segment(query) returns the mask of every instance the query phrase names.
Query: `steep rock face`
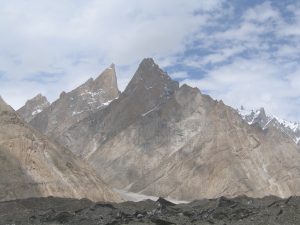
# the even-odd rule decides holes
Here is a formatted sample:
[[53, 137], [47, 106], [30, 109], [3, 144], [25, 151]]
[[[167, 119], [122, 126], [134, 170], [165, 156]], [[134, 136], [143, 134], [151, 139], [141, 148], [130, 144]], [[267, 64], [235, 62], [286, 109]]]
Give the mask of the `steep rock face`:
[[[258, 127], [247, 125], [232, 108], [226, 106], [221, 102], [217, 102], [199, 93], [196, 97], [192, 97], [192, 90], [184, 94], [187, 104], [196, 110], [185, 110], [189, 107], [182, 104], [177, 96], [182, 94], [180, 89], [173, 99], [181, 106], [176, 108], [169, 108], [170, 112], [176, 112], [180, 119], [176, 123], [170, 122], [177, 130], [179, 135], [171, 135], [169, 143], [169, 150], [173, 147], [176, 140], [184, 137], [185, 141], [169, 154], [165, 154], [157, 167], [132, 184], [130, 190], [134, 192], [138, 191], [149, 195], [156, 193], [160, 196], [165, 196], [187, 200], [198, 198], [214, 198], [212, 197], [246, 195], [256, 197], [268, 195], [275, 195], [284, 197], [299, 193], [300, 182], [299, 177], [299, 165], [300, 156], [293, 142], [273, 128], [263, 131]], [[169, 113], [166, 118], [171, 118]], [[162, 113], [167, 109], [161, 109]]]
[[222, 196], [235, 196], [244, 194], [257, 197], [266, 195], [289, 196], [293, 194], [299, 194], [300, 183], [299, 178], [299, 163], [300, 157], [294, 144], [286, 137], [274, 130], [263, 131], [258, 127], [252, 127], [246, 124], [234, 110], [220, 102], [213, 101], [209, 96], [201, 95], [199, 90], [183, 86], [160, 108], [150, 113], [133, 124], [126, 130], [107, 142], [91, 155], [88, 159], [101, 174], [106, 181], [115, 187], [128, 189], [133, 192], [139, 192], [144, 194], [168, 197], [184, 200], [192, 200], [196, 198], [210, 198]]
[[72, 150], [72, 151], [85, 158], [89, 157], [96, 149], [108, 140], [124, 130], [138, 119], [141, 115], [145, 115], [159, 107], [178, 89], [178, 83], [174, 81], [154, 63], [153, 59], [144, 59], [130, 82], [124, 92], [104, 110], [98, 111], [75, 124], [58, 138], [58, 141]]
[[32, 99], [27, 101], [26, 104], [17, 111], [22, 118], [27, 122], [30, 122], [35, 116], [36, 115], [41, 112], [49, 106], [50, 106], [50, 104], [45, 96], [39, 94], [33, 98]]
[[66, 129], [95, 111], [104, 108], [120, 94], [117, 85], [117, 81], [114, 64], [112, 65], [102, 73], [97, 79], [93, 80], [92, 78], [79, 87], [68, 93], [63, 92], [58, 100], [51, 104], [52, 105], [42, 112], [38, 114], [31, 120], [30, 124], [41, 132], [56, 140]]
[[267, 195], [275, 195], [283, 197], [295, 194], [300, 194], [300, 156], [296, 146], [286, 135], [271, 127], [263, 131], [259, 126], [249, 126], [235, 110], [202, 94], [198, 90], [185, 85], [179, 88], [177, 82], [173, 81], [150, 59], [145, 59], [140, 65], [132, 80], [124, 92], [106, 108], [87, 117], [74, 125], [64, 133], [59, 141], [67, 146], [90, 162], [108, 184], [116, 188], [157, 196], [170, 197], [174, 199], [189, 200], [200, 198], [212, 198], [222, 196], [235, 196], [244, 194], [255, 197]]
[[23, 198], [52, 196], [76, 198], [87, 198], [96, 201], [119, 201], [120, 197], [115, 193], [109, 189], [106, 185], [86, 163], [76, 158], [70, 151], [59, 146], [51, 142], [44, 136], [30, 127], [21, 119], [17, 113], [0, 98], [0, 201]]
[[264, 108], [260, 108], [259, 110], [245, 110], [242, 106], [241, 109], [237, 109], [239, 113], [245, 121], [250, 125], [254, 124], [258, 124], [262, 129], [266, 129], [272, 127], [276, 128], [279, 131], [287, 135], [299, 146], [300, 146], [300, 123], [287, 121], [270, 114], [266, 114]]

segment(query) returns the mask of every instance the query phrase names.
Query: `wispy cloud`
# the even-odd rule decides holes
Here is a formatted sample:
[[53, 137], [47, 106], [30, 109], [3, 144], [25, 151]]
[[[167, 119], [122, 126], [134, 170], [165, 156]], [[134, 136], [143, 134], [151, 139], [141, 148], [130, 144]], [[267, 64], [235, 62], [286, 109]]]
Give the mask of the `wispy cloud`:
[[31, 0], [25, 1], [12, 0], [0, 2], [0, 31], [2, 35], [0, 41], [0, 70], [4, 72], [7, 80], [0, 79], [0, 94], [17, 109], [30, 97], [41, 92], [53, 100], [64, 90], [70, 90], [92, 76], [96, 76], [113, 61], [117, 66], [120, 86], [122, 90], [133, 74], [140, 60], [145, 57], [154, 57], [170, 74], [173, 78], [199, 87], [203, 91], [235, 107], [242, 105], [252, 108], [263, 106], [270, 112], [288, 119], [300, 120], [300, 91], [300, 31], [300, 4], [294, 1], [257, 1], [189, 0], [144, 1], [134, 0], [125, 1], [119, 0], [99, 1], [95, 0], [81, 1], [64, 0], [59, 2]]
[[[219, 29], [211, 29], [205, 33], [200, 33], [200, 46], [212, 50], [204, 55], [192, 54], [185, 58], [184, 63], [191, 67], [201, 68], [202, 73], [202, 77], [193, 76], [193, 78], [182, 80], [193, 86], [197, 86], [205, 92], [211, 94], [214, 98], [223, 99], [227, 104], [237, 107], [243, 105], [249, 108], [264, 107], [270, 112], [287, 119], [296, 120], [300, 120], [300, 111], [299, 107], [300, 97], [300, 80], [299, 49], [300, 40], [298, 33], [300, 9], [299, 5], [295, 4], [287, 6], [277, 5], [269, 1], [249, 7], [240, 15], [235, 18], [235, 22], [225, 25]], [[204, 39], [205, 36], [210, 36], [209, 40]], [[290, 14], [284, 14], [287, 10]]]
[[[221, 0], [206, 1], [202, 0], [192, 0], [187, 2], [182, 0], [148, 1], [129, 0], [129, 1], [116, 0], [96, 1], [98, 0], [78, 1], [65, 0], [61, 1], [41, 1], [35, 0], [21, 1], [13, 0], [0, 2], [0, 31], [1, 35], [0, 44], [0, 69], [4, 71], [12, 82], [0, 83], [1, 93], [9, 103], [17, 109], [29, 94], [33, 95], [42, 90], [51, 100], [55, 99], [62, 90], [69, 90], [92, 76], [96, 76], [107, 66], [112, 62], [116, 63], [118, 69], [120, 86], [124, 88], [138, 62], [145, 57], [155, 57], [160, 61], [164, 61], [177, 54], [183, 53], [187, 44], [192, 40], [191, 36], [205, 24], [210, 14], [222, 6]], [[52, 78], [49, 79], [49, 74], [62, 74], [55, 86], [51, 84]], [[17, 91], [20, 95], [11, 95], [11, 90], [17, 88], [11, 83], [21, 83]], [[38, 84], [31, 91], [24, 87], [30, 80], [31, 85]], [[31, 79], [34, 73], [35, 78]]]

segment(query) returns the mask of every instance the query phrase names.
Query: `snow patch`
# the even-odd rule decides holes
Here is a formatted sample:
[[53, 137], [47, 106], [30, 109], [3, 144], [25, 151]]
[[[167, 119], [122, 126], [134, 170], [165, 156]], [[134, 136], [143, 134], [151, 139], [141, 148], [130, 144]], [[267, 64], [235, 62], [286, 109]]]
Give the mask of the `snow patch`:
[[273, 117], [276, 118], [279, 123], [285, 127], [289, 128], [295, 132], [298, 130], [300, 130], [300, 124], [295, 122], [287, 121], [279, 118], [275, 116]]
[[113, 100], [109, 100], [109, 101], [103, 103], [104, 106], [108, 106]]
[[152, 89], [154, 87], [150, 86], [151, 87], [144, 86], [146, 90]]
[[93, 98], [100, 95], [104, 92], [103, 89], [99, 89], [97, 92], [93, 92], [84, 90], [83, 93], [79, 94], [82, 96], [87, 95], [89, 95]]
[[93, 145], [92, 150], [83, 158], [87, 159], [94, 153], [95, 153], [98, 148], [98, 145], [96, 140], [94, 138], [92, 144]]
[[273, 117], [272, 119], [268, 119], [270, 120], [266, 123], [262, 129], [265, 130], [268, 126], [270, 123], [271, 122], [275, 119]]
[[[292, 138], [295, 143], [298, 144], [300, 143], [300, 139], [299, 135], [300, 131], [300, 123], [288, 121], [271, 114], [266, 114], [266, 116], [267, 122], [263, 125], [262, 129], [264, 130], [268, 127], [271, 122], [273, 122], [274, 127], [275, 127], [283, 132]], [[261, 110], [248, 110], [243, 107], [240, 108], [242, 109], [237, 109], [237, 112], [241, 115], [242, 119], [246, 121], [249, 125], [253, 124], [256, 119], [260, 116]]]
[[83, 113], [85, 111], [81, 111], [77, 112], [76, 111], [72, 112], [73, 117], [75, 115], [77, 115]]
[[33, 116], [43, 111], [41, 110], [43, 109], [36, 109], [36, 110], [32, 112], [32, 116]]
[[[139, 193], [129, 192], [125, 190], [119, 189], [115, 189], [114, 187], [114, 191], [121, 195], [121, 197], [125, 200], [130, 201], [137, 202], [149, 199], [153, 201], [157, 201], [159, 197], [146, 195]], [[167, 197], [166, 200], [171, 202], [175, 204], [183, 204], [190, 203], [187, 201], [183, 201], [177, 200]]]
[[141, 115], [144, 117], [150, 113], [156, 110], [157, 109], [159, 108], [157, 106], [152, 109], [148, 111]]

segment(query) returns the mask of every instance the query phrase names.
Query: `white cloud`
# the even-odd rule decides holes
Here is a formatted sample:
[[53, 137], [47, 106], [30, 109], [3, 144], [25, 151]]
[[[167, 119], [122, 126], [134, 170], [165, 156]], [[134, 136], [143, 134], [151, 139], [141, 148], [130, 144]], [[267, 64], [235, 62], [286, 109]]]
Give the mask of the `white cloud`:
[[[208, 54], [198, 56], [195, 55], [185, 58], [184, 64], [188, 66], [201, 69], [205, 75], [204, 77], [195, 77], [186, 79], [181, 83], [185, 82], [200, 89], [218, 99], [223, 99], [225, 103], [235, 107], [242, 105], [251, 108], [265, 107], [269, 112], [287, 119], [300, 121], [300, 111], [299, 107], [300, 99], [300, 66], [299, 62], [300, 56], [300, 37], [298, 36], [300, 24], [300, 5], [296, 3], [280, 10], [289, 10], [288, 19], [271, 1], [267, 1], [246, 10], [239, 18], [235, 18], [235, 23], [221, 25], [221, 29], [214, 29], [206, 33], [200, 33], [198, 37], [200, 41], [200, 48], [211, 50]], [[209, 35], [209, 39], [205, 38]]]
[[230, 59], [232, 57], [241, 53], [245, 50], [246, 50], [246, 47], [241, 45], [234, 45], [236, 46], [225, 47], [221, 49], [218, 49], [215, 53], [209, 54], [205, 56], [197, 57], [188, 57], [184, 60], [184, 64], [193, 67], [198, 67], [200, 68], [207, 64], [214, 64], [223, 62]]
[[[300, 68], [299, 64], [300, 54], [300, 4], [293, 3], [283, 7], [288, 14], [288, 18], [282, 14], [282, 10], [272, 1], [266, 1], [248, 8], [239, 15], [233, 2], [221, 0], [164, 0], [143, 1], [137, 0], [103, 0], [73, 1], [69, 0], [53, 1], [47, 0], [43, 1], [33, 0], [23, 1], [22, 0], [0, 1], [0, 72], [5, 75], [0, 76], [0, 94], [17, 109], [29, 98], [40, 92], [46, 95], [53, 101], [62, 90], [69, 91], [92, 76], [96, 76], [106, 67], [114, 61], [118, 74], [120, 89], [123, 90], [136, 69], [140, 60], [145, 57], [154, 57], [161, 67], [169, 67], [173, 65], [180, 65], [171, 76], [176, 79], [182, 79], [219, 99], [233, 106], [245, 105], [250, 108], [263, 106], [272, 113], [288, 119], [296, 119], [300, 121], [300, 111], [297, 107], [300, 103]], [[200, 70], [206, 77], [196, 77], [189, 74], [189, 70]], [[190, 50], [196, 54], [186, 54], [187, 50]], [[43, 76], [33, 76], [43, 72]]]
[[261, 4], [247, 10], [244, 15], [243, 18], [244, 20], [252, 22], [257, 22], [261, 23], [266, 22], [269, 20], [276, 21], [280, 18], [280, 13], [272, 7], [271, 3], [270, 1], [266, 1]]
[[182, 71], [179, 71], [169, 74], [172, 79], [182, 79], [187, 78], [190, 76], [186, 73], [188, 72]]
[[[132, 75], [133, 69], [143, 57], [154, 57], [162, 61], [184, 51], [187, 43], [191, 40], [191, 35], [199, 30], [206, 21], [212, 10], [221, 6], [221, 0], [191, 0], [187, 2], [183, 0], [147, 1], [129, 0], [79, 1], [63, 0], [58, 2], [49, 0], [45, 1], [31, 0], [25, 1], [14, 0], [0, 2], [0, 70], [5, 72], [5, 75], [9, 82], [0, 81], [1, 95], [16, 108], [20, 107], [26, 100], [39, 92], [45, 93], [51, 100], [55, 99], [62, 90], [70, 90], [91, 76], [95, 76], [113, 61], [119, 68], [119, 81], [122, 89]], [[45, 72], [55, 74], [62, 74], [56, 84], [30, 81], [30, 85], [24, 79], [40, 72]], [[12, 91], [19, 94], [11, 95]]]
[[288, 76], [291, 69], [294, 70], [289, 64], [282, 65], [278, 65], [264, 59], [244, 59], [240, 58], [229, 64], [225, 65], [216, 69], [209, 71], [207, 75], [202, 79], [197, 80], [187, 79], [182, 81], [182, 83], [186, 83], [192, 86], [197, 87], [205, 92], [210, 94], [217, 99], [222, 99], [225, 103], [237, 108], [242, 105], [248, 108], [255, 108], [264, 107], [268, 111], [284, 118], [296, 120], [300, 119], [296, 112], [299, 111], [298, 106], [295, 101], [300, 95], [300, 64], [294, 73]]

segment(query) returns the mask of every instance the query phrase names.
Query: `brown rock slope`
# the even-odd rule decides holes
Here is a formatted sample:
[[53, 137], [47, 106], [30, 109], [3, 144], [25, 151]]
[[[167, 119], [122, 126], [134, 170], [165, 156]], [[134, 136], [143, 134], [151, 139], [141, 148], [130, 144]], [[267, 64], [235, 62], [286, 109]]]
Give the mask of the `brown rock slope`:
[[277, 130], [271, 128], [263, 130], [257, 126], [249, 126], [235, 110], [186, 85], [179, 88], [177, 82], [173, 81], [156, 65], [152, 59], [144, 59], [125, 91], [105, 109], [94, 113], [69, 128], [61, 137], [59, 141], [79, 153], [91, 163], [107, 183], [114, 187], [156, 196], [171, 197], [176, 199], [189, 200], [203, 198], [213, 198], [221, 196], [234, 196], [245, 194], [249, 196], [258, 197], [268, 195], [275, 195], [283, 197], [300, 194], [300, 155], [295, 144], [286, 136]]
[[120, 201], [119, 196], [110, 190], [106, 185], [87, 164], [78, 159], [69, 151], [47, 140], [47, 138], [27, 125], [17, 114], [17, 113], [0, 98], [0, 201], [23, 198], [34, 197], [55, 196], [59, 197], [86, 198], [96, 201]]

